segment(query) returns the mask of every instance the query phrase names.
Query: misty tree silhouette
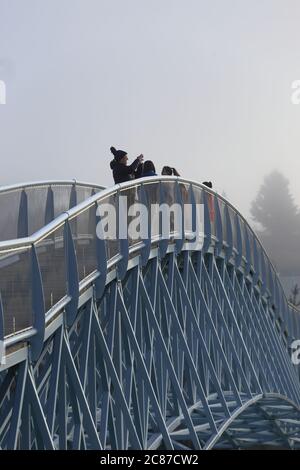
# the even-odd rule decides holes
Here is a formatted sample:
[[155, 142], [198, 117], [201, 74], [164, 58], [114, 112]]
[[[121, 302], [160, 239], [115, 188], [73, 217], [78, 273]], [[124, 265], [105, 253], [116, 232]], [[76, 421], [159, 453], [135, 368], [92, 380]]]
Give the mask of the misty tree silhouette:
[[300, 217], [299, 210], [289, 190], [289, 180], [278, 171], [274, 171], [265, 177], [264, 181], [255, 199], [252, 203], [250, 211], [254, 220], [259, 223], [260, 228], [256, 231], [269, 255], [273, 261], [278, 271], [285, 276], [296, 275], [300, 275]]
[[293, 288], [291, 290], [291, 294], [289, 298], [290, 303], [294, 305], [295, 307], [299, 307], [300, 305], [300, 301], [298, 297], [300, 293], [300, 289], [298, 285], [299, 284], [295, 284]]

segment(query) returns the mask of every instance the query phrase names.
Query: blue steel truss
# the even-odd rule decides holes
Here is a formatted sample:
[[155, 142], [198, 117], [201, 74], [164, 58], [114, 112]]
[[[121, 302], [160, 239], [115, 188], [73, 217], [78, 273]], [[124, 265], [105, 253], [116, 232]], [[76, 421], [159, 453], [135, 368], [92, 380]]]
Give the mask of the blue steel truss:
[[[179, 178], [148, 178], [120, 185], [93, 195], [67, 212], [65, 207], [61, 214], [32, 236], [0, 243], [0, 338], [4, 343], [0, 373], [0, 449], [172, 449], [253, 448], [263, 446], [290, 448], [300, 448], [300, 389], [298, 368], [292, 364], [290, 346], [300, 333], [299, 314], [288, 305], [277, 275], [259, 241], [242, 216], [223, 198], [199, 184]], [[148, 204], [155, 202], [204, 204], [205, 236], [202, 251], [192, 250], [184, 235], [195, 226], [195, 210], [190, 221], [185, 219], [184, 234], [178, 241], [171, 230], [168, 240], [161, 237], [161, 227], [149, 227], [149, 238], [142, 240], [102, 240], [96, 237], [96, 224], [102, 222], [97, 215], [97, 205], [112, 201], [118, 207], [120, 195]]]

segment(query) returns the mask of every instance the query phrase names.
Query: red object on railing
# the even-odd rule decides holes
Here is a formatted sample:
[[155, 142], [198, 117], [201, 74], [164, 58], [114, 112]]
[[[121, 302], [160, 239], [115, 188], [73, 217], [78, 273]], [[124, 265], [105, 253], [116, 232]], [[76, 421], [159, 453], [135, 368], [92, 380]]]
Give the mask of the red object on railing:
[[209, 211], [210, 221], [213, 222], [215, 221], [215, 213], [214, 200], [214, 196], [210, 194], [207, 194], [208, 207]]

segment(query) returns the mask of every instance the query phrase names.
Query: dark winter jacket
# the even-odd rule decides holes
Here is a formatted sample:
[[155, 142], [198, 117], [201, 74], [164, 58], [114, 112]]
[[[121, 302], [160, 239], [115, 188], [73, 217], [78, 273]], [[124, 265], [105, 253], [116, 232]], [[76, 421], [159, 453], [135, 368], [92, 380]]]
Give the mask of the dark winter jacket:
[[110, 166], [113, 172], [113, 176], [115, 184], [117, 184], [128, 181], [134, 179], [140, 175], [139, 167], [141, 167], [139, 159], [138, 158], [130, 165], [126, 165], [119, 162], [118, 162], [114, 159], [110, 162]]
[[141, 176], [144, 177], [158, 176], [157, 175], [153, 170], [151, 170], [147, 172], [143, 172]]

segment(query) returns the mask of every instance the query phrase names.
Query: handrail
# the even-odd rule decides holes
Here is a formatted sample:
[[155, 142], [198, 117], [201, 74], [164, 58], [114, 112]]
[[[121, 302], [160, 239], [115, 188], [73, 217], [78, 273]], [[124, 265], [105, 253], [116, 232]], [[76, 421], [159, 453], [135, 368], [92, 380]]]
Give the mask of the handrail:
[[6, 241], [29, 236], [46, 225], [50, 220], [54, 220], [59, 214], [87, 198], [89, 195], [98, 193], [104, 189], [103, 186], [72, 180], [49, 180], [23, 183], [0, 187], [0, 241]]
[[[97, 187], [101, 190], [101, 198], [95, 194], [66, 212], [70, 217], [76, 216], [77, 213], [85, 209], [90, 205], [97, 201], [119, 190], [129, 188], [145, 182], [149, 182], [149, 176], [132, 181], [118, 184], [114, 186], [107, 188], [98, 185], [94, 185], [90, 183], [78, 182], [75, 180], [60, 180], [32, 182], [0, 187], [0, 193], [16, 189], [52, 185], [75, 184], [80, 186]], [[219, 200], [221, 200], [229, 207], [244, 221], [248, 228], [255, 237], [264, 251], [266, 253], [259, 238], [240, 211], [237, 209], [225, 198], [212, 189], [196, 181], [180, 177], [168, 176], [155, 176], [151, 178], [151, 182], [160, 181], [178, 181], [184, 183], [195, 185], [200, 187], [208, 193], [218, 197]], [[37, 232], [41, 237], [44, 230], [46, 236], [47, 229], [52, 230], [52, 223], [50, 223]], [[35, 240], [34, 235], [30, 237], [24, 237], [23, 241], [25, 244], [27, 239], [29, 243]], [[5, 241], [0, 242], [0, 247], [5, 246]], [[271, 260], [269, 260], [275, 272], [275, 268]], [[13, 243], [19, 239], [7, 241]], [[55, 222], [57, 218], [52, 221]]]
[[[165, 182], [174, 182], [177, 184], [184, 184], [201, 189], [204, 193], [209, 194], [215, 198], [218, 202], [221, 201], [225, 204], [225, 207], [230, 208], [243, 224], [247, 231], [251, 233], [259, 248], [263, 254], [268, 265], [267, 268], [271, 270], [274, 276], [280, 291], [279, 293], [281, 298], [284, 299], [285, 305], [288, 306], [288, 302], [279, 278], [277, 273], [272, 263], [257, 236], [246, 220], [238, 210], [229, 202], [225, 198], [206, 186], [194, 181], [179, 177], [167, 176], [159, 176], [155, 177], [147, 177], [132, 181], [119, 184], [110, 188], [104, 189], [88, 198], [84, 201], [63, 213], [32, 235], [28, 237], [5, 241], [0, 242], [0, 255], [4, 253], [13, 252], [16, 250], [29, 249], [33, 247], [60, 227], [64, 227], [67, 221], [71, 222], [74, 218], [78, 217], [82, 213], [108, 197], [119, 193], [124, 190], [136, 187], [146, 187], [147, 184], [159, 184]], [[267, 286], [272, 292], [272, 285]], [[264, 276], [261, 272], [257, 275]], [[231, 246], [237, 250], [238, 247]], [[251, 261], [247, 260], [248, 264]], [[275, 304], [275, 300], [272, 302]]]
[[[204, 191], [215, 196], [220, 200], [221, 200], [237, 214], [243, 221], [252, 234], [258, 242], [260, 246], [277, 276], [278, 276], [277, 271], [271, 260], [269, 258], [259, 238], [242, 214], [226, 199], [210, 188], [196, 181], [180, 177], [166, 176], [156, 176], [151, 178], [151, 183], [157, 181], [176, 181], [201, 187]], [[66, 218], [76, 216], [80, 211], [85, 209], [97, 201], [114, 193], [119, 190], [129, 188], [133, 186], [139, 185], [145, 182], [149, 182], [149, 177], [145, 177], [133, 181], [122, 183], [106, 189], [102, 188], [101, 194], [101, 198], [96, 194], [90, 197], [81, 203], [75, 206], [71, 209], [64, 212], [69, 216]], [[24, 237], [21, 242], [22, 246], [33, 243], [37, 241], [36, 235], [40, 238], [47, 234], [47, 231], [51, 231], [56, 228], [51, 222], [30, 237]], [[7, 243], [11, 243], [15, 246], [20, 246], [17, 240], [9, 240]], [[6, 242], [0, 242], [0, 249], [5, 248], [6, 246]], [[85, 183], [76, 183], [79, 184], [85, 185]], [[30, 185], [35, 186], [31, 182]], [[57, 217], [53, 222], [58, 219]]]
[[0, 186], [0, 195], [2, 193], [14, 191], [19, 189], [21, 190], [34, 187], [55, 186], [70, 185], [83, 186], [85, 187], [98, 188], [101, 190], [105, 188], [97, 184], [89, 183], [78, 181], [75, 178], [71, 180], [44, 180], [28, 182], [24, 182], [8, 185]]
[[[100, 190], [102, 195], [96, 194], [70, 209], [64, 212], [69, 217], [73, 217], [96, 202], [121, 190], [141, 185], [143, 183], [151, 183], [163, 181], [176, 181], [193, 185], [198, 186], [206, 192], [218, 197], [220, 199], [235, 211], [243, 220], [247, 225], [256, 238], [258, 238], [246, 220], [234, 206], [222, 196], [213, 190], [202, 184], [196, 181], [186, 179], [181, 177], [167, 176], [154, 176], [152, 177], [146, 177], [128, 182], [121, 183], [105, 189]], [[46, 225], [40, 230], [31, 236], [22, 238], [22, 244], [32, 243], [37, 241], [36, 237], [38, 233], [38, 238], [42, 238], [43, 235], [47, 235], [47, 232], [53, 230], [53, 224], [59, 218], [55, 218], [51, 223]], [[11, 240], [0, 242], [0, 248], [4, 247], [8, 244], [17, 242], [18, 238], [14, 240]], [[60, 225], [62, 221], [58, 221], [58, 225]]]

